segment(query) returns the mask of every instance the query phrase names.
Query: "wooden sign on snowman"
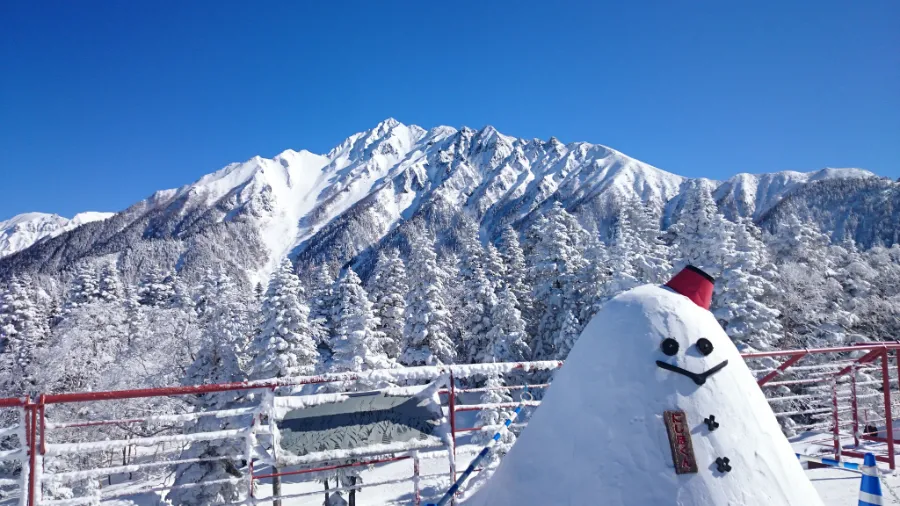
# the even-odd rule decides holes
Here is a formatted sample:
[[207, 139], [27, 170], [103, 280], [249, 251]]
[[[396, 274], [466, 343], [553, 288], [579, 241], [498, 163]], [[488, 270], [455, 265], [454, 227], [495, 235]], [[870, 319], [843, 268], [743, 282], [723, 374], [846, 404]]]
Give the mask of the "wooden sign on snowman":
[[708, 506], [712, 505], [823, 506], [755, 381], [732, 342], [709, 311], [715, 281], [698, 268], [688, 266], [664, 286], [646, 285], [628, 291], [607, 302], [586, 327], [528, 425], [489, 481], [464, 503], [468, 506], [531, 506], [583, 504]]

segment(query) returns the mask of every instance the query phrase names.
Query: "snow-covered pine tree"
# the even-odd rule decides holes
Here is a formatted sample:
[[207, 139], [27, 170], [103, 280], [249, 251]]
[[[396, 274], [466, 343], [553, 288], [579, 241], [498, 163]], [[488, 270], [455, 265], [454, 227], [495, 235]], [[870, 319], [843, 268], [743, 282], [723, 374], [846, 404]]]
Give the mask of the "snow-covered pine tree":
[[554, 359], [558, 357], [558, 350], [553, 346], [559, 335], [567, 309], [577, 310], [576, 275], [586, 265], [583, 253], [585, 245], [590, 241], [587, 234], [574, 217], [563, 209], [557, 201], [545, 216], [538, 218], [529, 233], [530, 240], [528, 256], [529, 276], [533, 289], [533, 299], [535, 303], [535, 313], [539, 318], [535, 343], [532, 349], [536, 360]]
[[151, 267], [142, 278], [138, 288], [137, 295], [139, 304], [146, 306], [159, 307], [165, 307], [171, 304], [172, 300], [175, 295], [175, 284], [176, 276], [173, 272], [166, 273], [155, 267]]
[[[476, 427], [486, 429], [476, 433], [473, 438], [473, 443], [485, 446], [499, 429], [501, 424], [512, 415], [513, 408], [490, 407], [480, 410], [476, 418]], [[487, 377], [484, 387], [488, 389], [483, 392], [479, 401], [481, 405], [513, 403], [513, 399], [508, 390], [501, 389], [506, 386], [500, 374], [494, 373]], [[504, 431], [497, 445], [489, 455], [488, 466], [495, 465], [507, 452], [516, 439], [515, 433], [509, 429]]]
[[517, 300], [517, 306], [527, 323], [532, 317], [533, 306], [532, 299], [532, 289], [527, 282], [527, 269], [525, 255], [519, 241], [518, 233], [512, 227], [507, 225], [502, 231], [498, 249], [505, 266], [504, 282], [506, 286], [510, 287]]
[[612, 273], [610, 281], [613, 294], [630, 289], [640, 283], [635, 265], [644, 248], [640, 237], [637, 236], [633, 221], [634, 210], [629, 207], [633, 204], [629, 202], [621, 206], [616, 218], [611, 249], [607, 262]]
[[844, 289], [837, 277], [835, 249], [829, 246], [831, 241], [814, 224], [800, 219], [792, 214], [775, 231], [774, 236], [769, 236], [769, 245], [779, 261], [779, 291], [775, 308], [781, 312], [785, 339], [783, 345], [790, 348], [827, 346], [835, 344], [844, 335], [846, 328], [854, 318], [844, 308]]
[[411, 251], [408, 266], [409, 272], [416, 274], [410, 278], [410, 289], [406, 301], [404, 336], [405, 349], [401, 355], [401, 363], [408, 366], [424, 365], [450, 364], [455, 362], [456, 356], [455, 346], [450, 337], [450, 316], [444, 296], [444, 276], [437, 262], [437, 257], [434, 247], [434, 238], [422, 226], [412, 228], [407, 236]]
[[[660, 218], [656, 211], [657, 206], [634, 199], [624, 203], [619, 213], [617, 233], [617, 240], [620, 233], [624, 235], [625, 250], [628, 254], [629, 272], [636, 280], [637, 284], [650, 283], [662, 283], [668, 280], [671, 273], [672, 267], [668, 260], [670, 253], [661, 238]], [[622, 231], [623, 227], [628, 230]]]
[[525, 322], [521, 316], [514, 293], [510, 287], [505, 287], [498, 296], [498, 303], [494, 306], [491, 319], [493, 326], [489, 332], [487, 337], [490, 344], [490, 349], [487, 356], [478, 356], [479, 362], [511, 362], [526, 361], [530, 359], [532, 353], [527, 343], [528, 339]]
[[178, 308], [183, 310], [196, 316], [196, 306], [194, 288], [188, 281], [181, 276], [175, 276], [173, 284], [173, 295], [168, 307]]
[[496, 293], [500, 291], [505, 284], [506, 274], [506, 267], [502, 257], [497, 247], [489, 243], [485, 248], [485, 273], [493, 288]]
[[[339, 282], [339, 309], [337, 321], [337, 331], [331, 342], [332, 358], [329, 368], [330, 372], [359, 372], [390, 367], [391, 363], [382, 349], [384, 337], [377, 329], [378, 322], [374, 315], [371, 303], [359, 277], [352, 268], [348, 268]], [[384, 385], [357, 382], [355, 387], [376, 388]]]
[[75, 275], [70, 284], [65, 304], [64, 312], [95, 300], [100, 299], [100, 283], [98, 274], [95, 268], [86, 264], [82, 264], [77, 269]]
[[98, 293], [100, 299], [106, 302], [117, 302], [121, 301], [124, 295], [124, 289], [118, 273], [114, 265], [107, 264], [102, 267], [99, 280]]
[[[859, 318], [853, 328], [854, 332], [867, 336], [875, 340], [890, 340], [900, 334], [900, 245], [896, 244], [891, 248], [876, 246], [864, 253], [863, 265], [856, 261], [840, 270], [846, 292], [848, 288], [854, 291], [861, 289], [868, 293], [864, 299], [852, 298], [849, 302]], [[858, 286], [857, 282], [849, 283], [845, 279], [862, 278], [863, 287]], [[874, 272], [874, 279], [870, 278]]]
[[609, 259], [609, 254], [604, 244], [598, 240], [591, 240], [585, 251], [585, 261], [581, 269], [575, 275], [575, 290], [578, 303], [572, 311], [578, 321], [587, 324], [603, 303], [618, 292], [620, 285], [613, 285], [613, 274]]
[[[246, 375], [241, 365], [247, 337], [251, 331], [244, 297], [238, 293], [234, 284], [223, 271], [216, 276], [204, 280], [204, 285], [215, 288], [218, 297], [207, 299], [204, 312], [207, 318], [202, 345], [194, 361], [188, 369], [183, 383], [189, 385], [245, 381]], [[241, 437], [209, 441], [194, 441], [182, 454], [180, 459], [217, 459], [183, 464], [176, 466], [174, 484], [179, 485], [191, 483], [220, 481], [203, 487], [172, 489], [165, 498], [175, 505], [208, 505], [241, 501], [246, 482], [239, 467], [245, 448], [245, 440]], [[244, 391], [206, 393], [190, 399], [198, 410], [232, 409], [239, 406], [246, 400]], [[196, 421], [193, 428], [196, 433], [247, 427], [249, 420], [247, 415], [236, 417], [202, 417]]]
[[114, 301], [105, 301], [98, 298], [91, 301], [69, 306], [60, 320], [53, 329], [46, 347], [38, 352], [35, 361], [41, 363], [40, 371], [35, 371], [38, 384], [45, 390], [72, 391], [95, 389], [103, 378], [109, 374], [123, 350], [127, 348], [130, 329], [127, 320], [127, 312], [122, 300]]
[[794, 208], [793, 212], [785, 213], [785, 219], [778, 224], [772, 237], [767, 241], [774, 254], [775, 258], [783, 262], [790, 261], [823, 267], [833, 262], [829, 255], [830, 240], [814, 223], [801, 219], [799, 211]]
[[495, 289], [485, 270], [486, 253], [478, 237], [479, 231], [476, 223], [463, 215], [458, 221], [457, 238], [459, 247], [461, 292], [462, 300], [461, 309], [456, 319], [459, 326], [461, 337], [458, 352], [459, 361], [466, 363], [476, 363], [491, 351], [488, 341], [487, 335], [491, 328], [491, 313], [496, 301]]
[[[461, 274], [461, 263], [457, 254], [453, 251], [445, 248], [437, 251], [438, 276], [440, 284], [443, 288], [442, 295], [447, 313], [446, 324], [448, 328], [447, 336], [450, 341], [457, 344], [457, 354], [462, 342], [462, 335], [466, 297]], [[457, 357], [456, 361], [463, 361]]]
[[24, 278], [13, 276], [5, 286], [0, 288], [0, 390], [8, 396], [18, 396], [36, 393], [31, 372], [35, 349], [46, 339], [49, 329], [46, 324], [46, 318], [37, 305], [34, 290], [29, 278]]
[[727, 333], [739, 347], [762, 351], [771, 349], [778, 346], [783, 338], [779, 311], [768, 305], [774, 296], [776, 289], [770, 279], [777, 278], [777, 269], [768, 260], [765, 247], [756, 236], [758, 231], [751, 221], [742, 221], [735, 224], [734, 246], [735, 250], [726, 261], [721, 279], [717, 284], [713, 311]]
[[328, 264], [324, 262], [313, 268], [308, 291], [310, 314], [309, 320], [315, 342], [320, 354], [320, 361], [323, 365], [330, 361], [331, 352], [329, 345], [336, 331], [335, 319], [338, 302], [335, 286], [335, 279]]
[[561, 360], [565, 360], [580, 335], [582, 327], [572, 310], [566, 309], [564, 313], [559, 331], [554, 344], [557, 350], [557, 357]]
[[674, 246], [677, 259], [675, 266], [676, 272], [689, 263], [702, 269], [713, 277], [718, 277], [726, 260], [733, 250], [733, 225], [718, 210], [709, 186], [701, 182], [688, 191], [685, 205], [676, 224], [669, 231], [675, 235]]
[[404, 316], [406, 307], [405, 298], [409, 290], [405, 266], [398, 251], [394, 249], [387, 253], [380, 251], [376, 265], [369, 282], [369, 294], [372, 302], [374, 315], [379, 322], [377, 329], [384, 337], [382, 348], [389, 359], [395, 361], [399, 359], [403, 344], [403, 338]]
[[308, 321], [309, 310], [301, 300], [303, 295], [299, 279], [295, 273], [291, 261], [286, 257], [272, 276], [262, 302], [262, 323], [260, 331], [255, 337], [250, 348], [253, 355], [250, 379], [266, 379], [309, 375], [315, 372], [319, 356]]

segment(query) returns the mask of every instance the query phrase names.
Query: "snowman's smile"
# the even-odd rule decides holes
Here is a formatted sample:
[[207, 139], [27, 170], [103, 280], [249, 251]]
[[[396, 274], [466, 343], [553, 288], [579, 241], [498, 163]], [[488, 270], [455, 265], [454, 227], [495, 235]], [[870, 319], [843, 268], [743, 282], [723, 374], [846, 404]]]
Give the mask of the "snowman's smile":
[[657, 360], [656, 363], [658, 367], [686, 376], [694, 381], [698, 385], [703, 385], [707, 378], [720, 371], [728, 364], [727, 359], [717, 365], [706, 371], [701, 373], [694, 373], [674, 365], [669, 364], [665, 362]]

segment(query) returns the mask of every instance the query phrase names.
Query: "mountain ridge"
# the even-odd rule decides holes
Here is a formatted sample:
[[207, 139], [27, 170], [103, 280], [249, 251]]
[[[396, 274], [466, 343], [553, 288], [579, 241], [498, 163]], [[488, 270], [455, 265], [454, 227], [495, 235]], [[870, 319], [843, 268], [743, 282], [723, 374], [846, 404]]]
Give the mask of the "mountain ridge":
[[[464, 212], [480, 224], [484, 239], [491, 239], [507, 223], [521, 228], [557, 200], [603, 235], [623, 202], [639, 202], [661, 213], [665, 225], [676, 213], [687, 187], [708, 183], [721, 210], [731, 219], [761, 217], [794, 191], [812, 183], [829, 179], [878, 177], [861, 169], [823, 169], [806, 173], [791, 171], [761, 174], [740, 173], [724, 181], [686, 178], [640, 161], [610, 147], [592, 143], [518, 138], [504, 135], [489, 125], [479, 130], [441, 126], [427, 129], [388, 118], [369, 130], [353, 134], [324, 155], [287, 149], [269, 159], [259, 156], [228, 165], [179, 188], [162, 190], [89, 228], [41, 238], [27, 254], [0, 256], [0, 272], [19, 269], [50, 271], [65, 269], [68, 263], [95, 256], [126, 252], [138, 242], [151, 251], [165, 245], [164, 264], [190, 265], [192, 248], [216, 252], [250, 272], [253, 279], [263, 280], [285, 255], [311, 262], [322, 258], [346, 264], [380, 243], [394, 228], [419, 216], [434, 224], [445, 223], [456, 212]], [[223, 252], [230, 243], [210, 244], [220, 232], [246, 242]]]

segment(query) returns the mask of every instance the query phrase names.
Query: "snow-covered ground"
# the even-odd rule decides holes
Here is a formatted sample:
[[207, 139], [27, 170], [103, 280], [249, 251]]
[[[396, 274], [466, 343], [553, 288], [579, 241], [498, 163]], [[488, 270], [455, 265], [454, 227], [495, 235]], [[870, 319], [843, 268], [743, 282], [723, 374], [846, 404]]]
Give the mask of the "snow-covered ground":
[[[806, 469], [807, 474], [826, 506], [835, 506], [856, 505], [858, 501], [860, 484], [860, 474], [854, 472], [831, 468]], [[791, 439], [796, 452], [801, 454], [833, 457], [832, 438], [831, 434], [809, 433]], [[885, 473], [882, 478], [884, 505], [900, 505], [900, 472], [891, 473], [886, 464], [879, 463], [879, 470]], [[863, 451], [870, 451], [877, 454], [884, 453], [885, 445], [876, 443], [864, 443], [861, 447]], [[847, 448], [851, 445], [853, 441], [843, 440], [842, 444]], [[859, 459], [845, 458], [849, 462], [862, 463]]]
[[[843, 469], [807, 469], [807, 474], [826, 506], [855, 506], [859, 500], [860, 474]], [[357, 503], [361, 506], [389, 504], [413, 505], [412, 481], [399, 484], [366, 489], [357, 495]], [[446, 459], [422, 460], [422, 476], [439, 475], [422, 480], [423, 503], [446, 490], [449, 482]], [[810, 455], [831, 456], [830, 434], [806, 434], [791, 440], [796, 452]], [[388, 481], [412, 476], [412, 463], [407, 461], [383, 465], [362, 474], [364, 482]], [[282, 487], [286, 495], [319, 490], [323, 488], [321, 484], [288, 479]], [[285, 501], [284, 505], [309, 506], [320, 506], [324, 498], [322, 493], [307, 498]], [[900, 471], [895, 474], [885, 474], [882, 481], [883, 485], [891, 488], [900, 497]], [[458, 470], [463, 470], [473, 456], [474, 447], [465, 446], [460, 449], [468, 454], [458, 456]], [[884, 489], [884, 505], [900, 505], [900, 501], [893, 497], [890, 491]], [[260, 498], [270, 495], [269, 487], [261, 484], [259, 488]], [[874, 445], [868, 448], [877, 452], [884, 445]], [[884, 473], [890, 473], [885, 464], [878, 464]], [[862, 462], [856, 459], [846, 459], [850, 462]]]
[[[413, 460], [408, 460], [375, 466], [360, 473], [364, 484], [397, 481], [390, 485], [365, 488], [357, 494], [357, 505], [362, 506], [399, 505], [414, 506], [413, 483]], [[826, 506], [853, 506], [857, 505], [860, 482], [860, 474], [854, 472], [829, 468], [825, 469], [807, 469], [807, 474]], [[438, 498], [449, 486], [449, 468], [446, 455], [441, 452], [423, 452], [420, 466], [422, 503]], [[321, 506], [324, 499], [322, 482], [310, 481], [306, 475], [283, 477], [282, 494], [287, 495], [314, 493], [308, 496], [284, 500], [283, 506]], [[830, 433], [807, 433], [792, 439], [792, 445], [797, 453], [830, 457], [832, 453]], [[166, 504], [163, 499], [165, 492], [128, 495], [115, 500], [103, 501], [103, 505], [116, 506], [132, 505], [143, 506], [156, 506]], [[900, 496], [900, 472], [892, 473], [880, 462], [879, 467], [884, 474], [882, 480], [885, 505], [900, 505], [900, 500], [895, 496]], [[458, 450], [457, 464], [460, 471], [466, 467], [479, 449], [473, 445], [464, 444]], [[101, 489], [106, 494], [127, 494], [128, 489], [146, 488], [148, 483], [121, 483]], [[260, 480], [257, 485], [257, 498], [262, 499], [271, 496], [270, 480]], [[869, 444], [863, 448], [876, 453], [885, 451], [882, 444]], [[268, 467], [255, 469], [257, 475], [272, 472]], [[0, 501], [0, 505], [13, 504], [12, 500]], [[860, 462], [855, 459], [846, 459], [850, 462]], [[846, 446], [851, 441], [844, 441]]]

